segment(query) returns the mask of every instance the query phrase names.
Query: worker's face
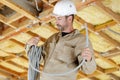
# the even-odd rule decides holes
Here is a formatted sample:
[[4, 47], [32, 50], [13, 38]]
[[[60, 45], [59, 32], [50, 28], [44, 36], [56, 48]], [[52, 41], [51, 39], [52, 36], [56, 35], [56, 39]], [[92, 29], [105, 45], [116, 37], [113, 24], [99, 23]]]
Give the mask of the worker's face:
[[65, 16], [61, 16], [59, 17], [55, 17], [56, 19], [56, 24], [59, 30], [63, 31], [67, 29], [68, 25], [68, 20]]

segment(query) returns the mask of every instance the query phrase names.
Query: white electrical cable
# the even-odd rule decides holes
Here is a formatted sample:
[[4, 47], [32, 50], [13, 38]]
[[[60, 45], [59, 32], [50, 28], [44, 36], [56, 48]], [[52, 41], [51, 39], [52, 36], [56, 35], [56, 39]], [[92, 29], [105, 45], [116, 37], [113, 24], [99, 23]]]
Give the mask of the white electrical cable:
[[37, 0], [35, 0], [35, 1], [36, 8], [39, 12], [40, 10], [38, 6]]
[[[39, 73], [41, 73], [48, 76], [63, 76], [71, 73], [76, 71], [77, 70], [85, 63], [85, 59], [82, 60], [81, 64], [78, 65], [76, 68], [73, 69], [74, 69], [67, 72], [64, 72], [64, 73], [48, 73], [38, 70], [39, 69], [39, 66], [37, 68], [35, 68], [36, 65], [35, 65], [37, 61], [37, 65], [39, 65], [39, 62], [40, 62], [41, 51], [42, 51], [41, 47], [33, 46], [33, 47], [31, 47], [31, 51], [29, 51], [29, 53], [28, 53], [29, 55], [28, 56], [29, 57], [29, 67], [31, 67], [35, 71]], [[89, 44], [89, 40], [88, 40], [88, 28], [87, 28], [87, 24], [84, 25], [86, 30], [86, 46], [85, 47], [88, 47]], [[34, 75], [33, 74], [34, 72], [31, 71], [30, 73], [28, 73], [29, 79], [28, 80], [32, 80], [32, 79], [29, 78]], [[34, 76], [35, 77], [35, 76]], [[34, 79], [33, 80], [34, 80]]]
[[86, 34], [86, 47], [90, 46], [89, 45], [89, 41], [88, 34], [88, 27], [86, 22], [84, 25], [85, 26]]
[[[37, 46], [35, 46], [31, 48], [31, 50], [30, 53], [28, 53], [29, 54], [29, 64], [32, 69], [35, 70], [35, 71], [43, 74], [48, 76], [63, 76], [63, 75], [66, 75], [71, 73], [74, 72], [79, 69], [83, 64], [85, 62], [85, 60], [82, 60], [81, 64], [75, 68], [74, 69], [67, 72], [64, 72], [64, 73], [47, 73], [39, 70], [35, 68], [34, 68], [34, 65], [31, 64], [34, 64], [36, 62], [33, 60], [36, 59], [40, 57], [40, 55], [39, 56], [37, 56], [37, 58], [33, 55], [40, 54], [41, 51], [40, 52], [36, 50], [38, 50], [38, 47]], [[37, 62], [39, 62], [40, 60], [38, 59], [38, 61]], [[32, 60], [34, 63], [32, 63]], [[40, 51], [41, 49], [39, 49]], [[33, 59], [33, 57], [35, 58]], [[33, 54], [33, 53], [35, 53]], [[39, 47], [40, 48], [40, 47]], [[39, 63], [38, 64], [39, 64]]]

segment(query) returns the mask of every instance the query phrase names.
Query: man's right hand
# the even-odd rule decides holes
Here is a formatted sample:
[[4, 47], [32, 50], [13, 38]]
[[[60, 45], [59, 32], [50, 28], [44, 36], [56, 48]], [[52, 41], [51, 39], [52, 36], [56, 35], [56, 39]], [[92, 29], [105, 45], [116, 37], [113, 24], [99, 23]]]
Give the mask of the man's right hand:
[[27, 43], [29, 45], [37, 45], [40, 39], [40, 37], [34, 37], [30, 39], [29, 39]]

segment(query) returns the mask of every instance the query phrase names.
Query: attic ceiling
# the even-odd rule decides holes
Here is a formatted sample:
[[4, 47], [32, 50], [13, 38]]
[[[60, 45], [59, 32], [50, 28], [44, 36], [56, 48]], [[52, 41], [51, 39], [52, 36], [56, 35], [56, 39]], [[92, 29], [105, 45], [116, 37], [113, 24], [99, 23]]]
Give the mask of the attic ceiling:
[[[39, 11], [36, 10], [35, 1], [36, 0], [0, 0], [0, 80], [27, 80], [28, 60], [27, 56], [26, 55], [24, 47], [27, 41], [34, 36], [40, 36], [41, 40], [38, 45], [40, 46], [40, 45], [44, 44], [45, 40], [53, 34], [59, 31], [56, 27], [55, 23], [55, 19], [51, 16], [54, 5], [58, 0], [37, 0], [38, 6]], [[84, 22], [88, 24], [89, 34], [89, 38], [92, 43], [94, 49], [94, 53], [96, 60], [97, 65], [97, 69], [93, 74], [89, 75], [84, 74], [80, 70], [78, 73], [77, 80], [120, 80], [120, 28], [120, 0], [85, 0], [85, 2], [81, 2], [84, 0], [73, 0], [77, 8], [78, 12], [76, 16], [75, 17], [74, 24], [74, 28], [79, 29], [82, 34], [85, 34], [85, 30], [83, 26]], [[31, 22], [36, 22], [36, 24], [32, 25], [31, 26]]]

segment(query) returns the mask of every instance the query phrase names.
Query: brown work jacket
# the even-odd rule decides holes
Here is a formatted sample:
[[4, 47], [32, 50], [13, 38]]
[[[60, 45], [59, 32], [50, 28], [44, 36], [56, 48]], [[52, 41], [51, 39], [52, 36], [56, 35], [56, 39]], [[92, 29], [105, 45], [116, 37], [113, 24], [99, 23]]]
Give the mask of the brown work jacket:
[[[81, 53], [84, 48], [86, 48], [86, 37], [84, 35], [80, 34], [81, 33], [77, 30], [75, 30], [69, 34], [66, 35], [62, 37], [62, 36], [60, 32], [53, 35], [49, 38], [48, 39], [42, 47], [42, 55], [44, 62], [44, 66], [43, 71], [47, 73], [62, 73], [67, 72], [74, 69], [75, 68], [80, 64], [83, 58], [81, 57]], [[89, 41], [89, 46], [88, 46], [90, 49], [92, 53], [92, 58], [90, 62], [85, 62], [80, 68], [80, 69], [70, 74], [62, 76], [48, 76], [43, 74], [41, 75], [41, 79], [39, 80], [76, 80], [76, 77], [77, 73], [79, 70], [87, 74], [89, 74], [93, 73], [96, 69], [96, 64], [93, 52], [93, 49], [91, 44]]]

